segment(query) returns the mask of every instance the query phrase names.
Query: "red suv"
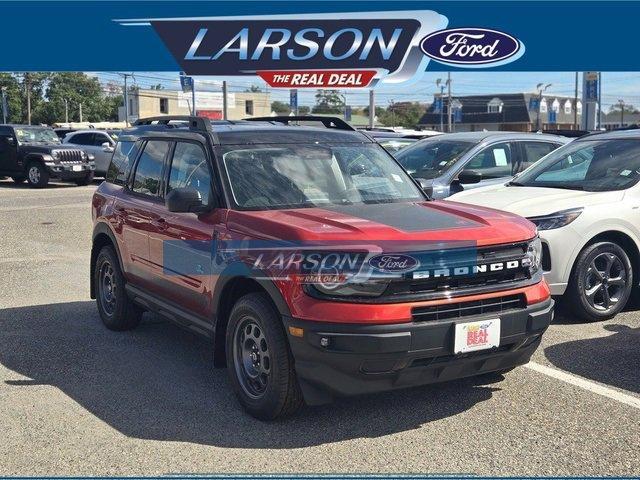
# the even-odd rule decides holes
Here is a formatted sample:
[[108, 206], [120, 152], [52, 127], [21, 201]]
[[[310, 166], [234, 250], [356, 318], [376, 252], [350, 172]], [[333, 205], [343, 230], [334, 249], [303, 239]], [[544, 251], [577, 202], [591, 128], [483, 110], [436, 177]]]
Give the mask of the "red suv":
[[[520, 217], [490, 209], [430, 200], [413, 180], [383, 148], [339, 119], [320, 117], [292, 117], [221, 123], [198, 117], [164, 117], [141, 120], [121, 134], [106, 179], [94, 195], [92, 206], [94, 228], [91, 261], [91, 292], [105, 326], [115, 331], [135, 328], [147, 310], [212, 339], [216, 366], [228, 366], [230, 380], [240, 402], [253, 415], [267, 420], [293, 412], [304, 403], [315, 405], [330, 402], [334, 397], [381, 391], [509, 370], [530, 360], [553, 316], [553, 304], [540, 267], [541, 247], [534, 225]], [[318, 121], [322, 126], [303, 126]]]

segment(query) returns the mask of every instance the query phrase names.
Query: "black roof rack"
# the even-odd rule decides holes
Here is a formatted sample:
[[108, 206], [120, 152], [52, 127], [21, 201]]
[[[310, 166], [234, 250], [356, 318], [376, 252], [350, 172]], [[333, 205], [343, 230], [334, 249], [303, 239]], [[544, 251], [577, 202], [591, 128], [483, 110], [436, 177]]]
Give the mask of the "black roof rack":
[[258, 117], [246, 118], [245, 121], [267, 122], [272, 123], [280, 123], [288, 125], [292, 122], [318, 122], [323, 124], [327, 128], [350, 131], [357, 131], [345, 121], [337, 117], [310, 115], [302, 115], [300, 116], [280, 116]]
[[169, 126], [170, 122], [184, 122], [188, 124], [190, 130], [203, 131], [211, 131], [211, 124], [209, 120], [203, 117], [180, 115], [164, 115], [166, 116], [150, 117], [139, 119], [132, 125], [137, 126], [151, 125], [156, 124]]

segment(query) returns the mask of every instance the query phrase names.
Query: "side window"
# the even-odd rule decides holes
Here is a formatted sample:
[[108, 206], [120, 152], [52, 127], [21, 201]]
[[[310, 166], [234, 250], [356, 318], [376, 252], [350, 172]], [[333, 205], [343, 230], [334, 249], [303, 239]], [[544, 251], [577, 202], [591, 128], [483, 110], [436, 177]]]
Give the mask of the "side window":
[[519, 171], [524, 170], [544, 156], [558, 148], [557, 144], [546, 142], [522, 142], [524, 156], [522, 164], [520, 167]]
[[124, 186], [128, 178], [131, 166], [135, 159], [139, 149], [137, 144], [132, 141], [123, 141], [117, 143], [113, 156], [106, 175], [106, 179], [107, 181], [115, 184]]
[[512, 152], [512, 145], [508, 142], [502, 142], [487, 147], [474, 156], [466, 165], [465, 169], [475, 170], [483, 174], [483, 178], [498, 178], [512, 175], [512, 167], [513, 163]]
[[10, 150], [9, 145], [9, 140], [10, 136], [6, 134], [2, 133], [0, 133], [0, 152], [6, 152]]
[[82, 145], [89, 146], [93, 145], [93, 139], [94, 133], [80, 133], [72, 136], [68, 143], [78, 145]]
[[95, 133], [94, 136], [93, 141], [93, 145], [96, 146], [100, 146], [104, 143], [108, 143], [111, 144], [111, 143], [107, 135], [102, 133]]
[[132, 190], [137, 193], [153, 196], [158, 196], [160, 192], [160, 187], [162, 175], [164, 160], [169, 149], [170, 143], [166, 141], [154, 140], [150, 140], [146, 144], [137, 164], [136, 170], [134, 176]]
[[201, 146], [197, 144], [184, 142], [178, 142], [175, 148], [171, 168], [167, 193], [176, 188], [192, 188], [200, 192], [203, 203], [208, 205], [211, 195], [211, 178], [205, 153]]

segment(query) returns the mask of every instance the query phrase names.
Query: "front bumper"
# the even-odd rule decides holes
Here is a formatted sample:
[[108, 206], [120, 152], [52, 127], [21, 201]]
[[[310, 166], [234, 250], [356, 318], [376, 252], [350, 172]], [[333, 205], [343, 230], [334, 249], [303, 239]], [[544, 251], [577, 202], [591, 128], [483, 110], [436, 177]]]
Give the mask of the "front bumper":
[[[308, 405], [317, 405], [331, 402], [334, 397], [377, 392], [446, 381], [510, 368], [527, 363], [540, 343], [541, 337], [553, 318], [553, 300], [549, 299], [522, 309], [492, 315], [472, 316], [450, 320], [415, 322], [386, 325], [357, 325], [314, 322], [285, 318], [285, 328], [296, 327], [304, 330], [303, 338], [288, 334], [298, 379]], [[494, 349], [458, 355], [453, 354], [455, 324], [497, 317], [501, 318], [501, 333], [500, 346]]]
[[49, 172], [50, 176], [64, 180], [82, 179], [95, 170], [95, 162], [94, 161], [78, 164], [65, 164], [47, 163], [45, 164]]

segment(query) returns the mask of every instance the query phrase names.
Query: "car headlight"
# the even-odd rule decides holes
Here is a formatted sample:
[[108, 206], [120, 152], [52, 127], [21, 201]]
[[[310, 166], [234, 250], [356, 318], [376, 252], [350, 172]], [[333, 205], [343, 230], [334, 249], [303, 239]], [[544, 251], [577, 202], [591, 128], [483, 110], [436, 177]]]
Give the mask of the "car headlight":
[[577, 208], [560, 211], [549, 215], [530, 217], [527, 218], [536, 225], [539, 230], [551, 230], [566, 226], [574, 221], [582, 212], [584, 208]]
[[87, 154], [86, 155], [87, 160], [91, 161], [95, 160], [95, 156], [93, 154], [89, 153]]
[[539, 237], [537, 237], [529, 243], [527, 248], [526, 257], [529, 268], [531, 273], [535, 273], [540, 269], [542, 261], [542, 243]]

